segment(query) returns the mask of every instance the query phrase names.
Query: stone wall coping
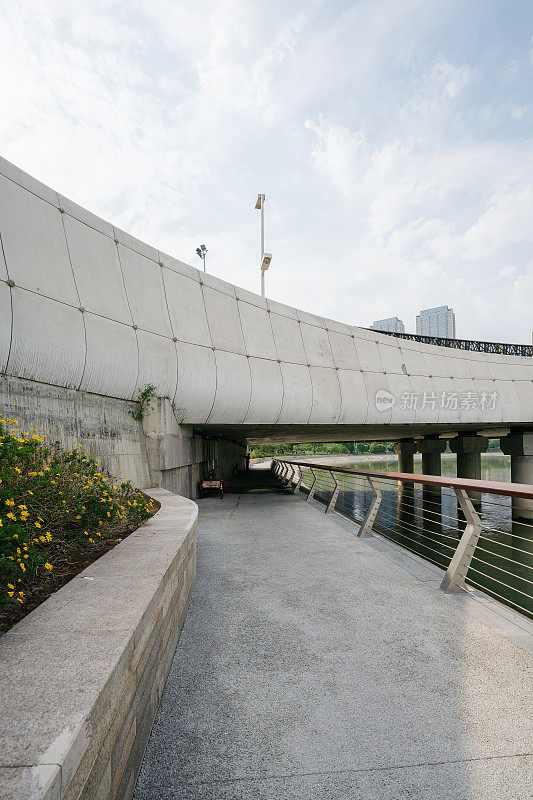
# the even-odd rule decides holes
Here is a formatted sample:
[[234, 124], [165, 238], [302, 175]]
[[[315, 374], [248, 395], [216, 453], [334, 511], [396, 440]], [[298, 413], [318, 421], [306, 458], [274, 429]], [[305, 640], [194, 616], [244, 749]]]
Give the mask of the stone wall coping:
[[194, 540], [198, 508], [194, 502], [158, 487], [146, 492], [161, 503], [161, 509], [137, 530], [73, 579], [0, 638], [0, 688], [2, 713], [0, 717], [0, 800], [59, 800], [64, 797], [81, 761], [91, 747], [97, 747], [97, 729], [112, 706], [112, 699], [129, 679], [139, 682], [144, 666], [138, 665], [157, 618], [168, 611], [168, 584], [175, 581], [176, 565]]

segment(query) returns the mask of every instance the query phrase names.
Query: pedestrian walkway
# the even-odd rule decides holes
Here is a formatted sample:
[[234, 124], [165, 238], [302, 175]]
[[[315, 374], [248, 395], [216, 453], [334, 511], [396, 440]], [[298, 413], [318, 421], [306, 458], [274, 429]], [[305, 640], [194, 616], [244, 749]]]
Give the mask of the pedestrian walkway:
[[197, 578], [192, 600], [134, 796], [136, 800], [445, 800], [529, 800], [532, 773], [531, 744], [530, 658], [525, 651], [470, 614], [448, 596], [427, 585], [294, 494], [253, 493], [200, 500]]

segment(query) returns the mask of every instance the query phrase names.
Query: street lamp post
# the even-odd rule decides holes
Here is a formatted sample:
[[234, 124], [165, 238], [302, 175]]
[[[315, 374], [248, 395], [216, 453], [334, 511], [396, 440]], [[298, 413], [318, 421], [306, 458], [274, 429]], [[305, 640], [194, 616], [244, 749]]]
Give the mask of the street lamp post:
[[258, 194], [257, 200], [255, 206], [256, 209], [261, 211], [261, 267], [260, 265], [261, 273], [261, 296], [265, 298], [265, 272], [269, 267], [273, 256], [269, 253], [265, 253], [264, 248], [264, 212], [265, 194]]
[[207, 249], [204, 243], [200, 247], [196, 248], [196, 252], [203, 262], [203, 271], [206, 272], [206, 264], [205, 262], [207, 250]]

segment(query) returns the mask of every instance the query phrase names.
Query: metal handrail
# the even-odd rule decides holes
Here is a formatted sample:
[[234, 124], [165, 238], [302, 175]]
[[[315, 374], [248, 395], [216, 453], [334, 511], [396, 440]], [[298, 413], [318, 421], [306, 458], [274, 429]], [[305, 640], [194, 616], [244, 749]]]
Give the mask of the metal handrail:
[[415, 341], [427, 344], [469, 351], [490, 353], [504, 355], [510, 355], [526, 357], [533, 357], [533, 345], [489, 342], [485, 341], [467, 340], [426, 335], [379, 330], [372, 328], [367, 328], [367, 330], [407, 340]]
[[371, 478], [378, 478], [394, 480], [466, 490], [533, 500], [533, 485], [479, 480], [409, 473], [354, 469], [345, 467], [328, 466], [310, 462], [301, 462], [277, 458], [276, 461], [297, 466], [323, 470], [329, 472], [333, 470], [337, 472], [363, 476]]
[[[501, 595], [490, 587], [483, 587], [470, 577], [469, 570], [482, 576], [486, 581], [493, 582], [533, 601], [533, 596], [517, 586], [511, 586], [495, 576], [494, 571], [500, 576], [502, 572], [533, 587], [533, 571], [528, 579], [518, 572], [533, 569], [533, 565], [509, 557], [512, 551], [528, 554], [525, 550], [515, 548], [482, 535], [484, 530], [491, 530], [520, 539], [524, 538], [513, 533], [485, 527], [469, 493], [500, 495], [533, 500], [533, 485], [427, 475], [422, 474], [359, 469], [312, 462], [278, 458], [272, 460], [272, 468], [275, 474], [282, 479], [286, 487], [294, 492], [303, 489], [308, 490], [307, 501], [316, 498], [326, 504], [326, 513], [335, 510], [355, 520], [354, 513], [350, 512], [343, 499], [338, 502], [340, 492], [353, 491], [355, 499], [356, 484], [354, 480], [353, 489], [348, 488], [342, 476], [362, 477], [368, 482], [372, 495], [370, 505], [360, 525], [357, 536], [370, 538], [375, 533], [373, 526], [379, 513], [380, 523], [394, 522], [394, 535], [408, 542], [402, 546], [413, 549], [413, 536], [417, 541], [417, 546], [425, 550], [418, 554], [439, 566], [448, 565], [441, 583], [441, 589], [447, 592], [465, 591], [467, 582], [502, 600]], [[400, 522], [382, 506], [384, 481], [401, 482], [452, 489], [455, 494], [462, 517], [450, 517], [442, 511], [440, 516], [466, 523], [463, 530], [443, 521], [439, 522], [449, 533], [432, 531], [424, 524], [433, 525], [437, 520], [428, 520], [422, 512], [419, 528], [414, 524], [419, 515], [412, 514], [412, 522]], [[497, 547], [504, 546], [508, 551], [508, 556], [502, 556], [496, 551], [477, 546], [490, 540]], [[505, 602], [521, 611], [531, 612], [512, 597]], [[492, 564], [476, 554], [476, 549], [490, 554], [496, 560]], [[509, 566], [514, 563], [519, 570], [514, 573], [497, 563], [499, 557]], [[311, 486], [304, 482], [305, 469], [313, 475]], [[420, 537], [437, 545], [437, 549], [419, 541]], [[426, 554], [426, 549], [439, 556], [440, 562]], [[489, 569], [486, 573], [478, 568], [482, 565]], [[289, 467], [292, 471], [291, 478], [286, 478]], [[403, 501], [397, 496], [398, 509]], [[457, 531], [458, 536], [450, 535], [452, 529]], [[441, 537], [455, 543], [448, 545]], [[444, 554], [443, 547], [453, 552]], [[424, 508], [412, 507], [424, 512]], [[380, 529], [384, 536], [390, 535]]]

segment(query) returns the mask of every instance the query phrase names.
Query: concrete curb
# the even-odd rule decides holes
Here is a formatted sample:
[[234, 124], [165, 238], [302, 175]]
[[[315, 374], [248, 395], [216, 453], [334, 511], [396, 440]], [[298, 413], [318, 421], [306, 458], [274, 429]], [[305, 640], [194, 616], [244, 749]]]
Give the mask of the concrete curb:
[[161, 503], [161, 510], [138, 530], [76, 577], [0, 639], [0, 687], [3, 713], [0, 717], [0, 800], [126, 800], [130, 797], [187, 610], [195, 572], [195, 544], [198, 509], [194, 502], [159, 488], [147, 492]]

